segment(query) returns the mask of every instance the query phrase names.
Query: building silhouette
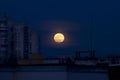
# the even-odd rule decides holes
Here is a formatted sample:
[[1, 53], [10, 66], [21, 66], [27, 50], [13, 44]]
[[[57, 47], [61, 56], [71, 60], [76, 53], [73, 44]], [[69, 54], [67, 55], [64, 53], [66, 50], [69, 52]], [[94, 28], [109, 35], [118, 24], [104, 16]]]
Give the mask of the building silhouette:
[[6, 18], [4, 17], [5, 18], [0, 18], [0, 64], [8, 64], [17, 63], [17, 61], [25, 59], [30, 59], [31, 54], [34, 53], [39, 53], [39, 35], [36, 33], [30, 30], [28, 25], [19, 23], [17, 23], [10, 21]]

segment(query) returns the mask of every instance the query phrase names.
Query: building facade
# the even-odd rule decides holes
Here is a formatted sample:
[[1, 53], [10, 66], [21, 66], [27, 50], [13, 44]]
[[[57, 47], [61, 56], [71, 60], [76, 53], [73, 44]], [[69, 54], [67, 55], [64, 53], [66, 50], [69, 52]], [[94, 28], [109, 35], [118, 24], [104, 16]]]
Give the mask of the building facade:
[[7, 20], [6, 18], [1, 18], [0, 21], [0, 63], [2, 63], [7, 62], [9, 57], [10, 57], [11, 50], [10, 49], [10, 35], [11, 37], [10, 33], [10, 29], [12, 25], [13, 24], [10, 25]]
[[0, 63], [14, 63], [18, 61], [18, 60], [29, 59], [32, 53], [39, 53], [39, 37], [35, 32], [31, 32], [28, 25], [24, 24], [14, 23], [10, 23], [6, 18], [2, 18], [1, 20], [0, 18]]
[[17, 58], [18, 60], [25, 59], [29, 59], [29, 56], [31, 52], [30, 47], [30, 31], [28, 26], [23, 24], [17, 24], [16, 26], [15, 24], [14, 31], [15, 36], [14, 34], [14, 39], [15, 45], [14, 43], [15, 49], [15, 51], [14, 49]]

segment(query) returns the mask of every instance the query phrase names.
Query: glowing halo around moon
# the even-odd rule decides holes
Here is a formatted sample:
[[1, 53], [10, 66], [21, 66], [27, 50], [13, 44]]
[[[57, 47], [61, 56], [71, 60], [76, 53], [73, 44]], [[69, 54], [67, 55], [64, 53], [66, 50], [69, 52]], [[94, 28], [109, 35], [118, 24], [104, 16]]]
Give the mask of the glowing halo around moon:
[[61, 33], [56, 33], [54, 36], [54, 40], [56, 43], [60, 43], [64, 42], [65, 38], [63, 34]]

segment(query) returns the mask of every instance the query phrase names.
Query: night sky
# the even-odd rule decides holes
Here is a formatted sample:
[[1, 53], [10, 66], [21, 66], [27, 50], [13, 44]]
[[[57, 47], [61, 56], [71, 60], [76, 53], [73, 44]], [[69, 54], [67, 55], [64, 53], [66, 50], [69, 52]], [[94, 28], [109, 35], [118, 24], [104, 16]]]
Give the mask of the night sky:
[[[91, 47], [96, 50], [96, 55], [99, 56], [103, 56], [108, 55], [114, 53], [120, 53], [120, 5], [120, 1], [118, 0], [0, 0], [0, 15], [2, 15], [5, 13], [12, 19], [16, 21], [23, 22], [25, 22], [29, 24], [31, 29], [38, 31], [40, 35], [41, 41], [41, 50], [40, 48], [41, 53], [44, 53], [44, 55], [51, 56], [56, 56], [64, 54], [67, 55], [74, 55], [75, 51], [80, 50], [89, 50], [92, 48]], [[60, 32], [64, 34], [65, 36], [65, 42], [61, 44], [57, 44], [53, 42], [53, 37], [56, 32]], [[91, 44], [91, 39], [92, 41], [92, 45]], [[91, 38], [91, 34], [93, 34], [92, 36]]]

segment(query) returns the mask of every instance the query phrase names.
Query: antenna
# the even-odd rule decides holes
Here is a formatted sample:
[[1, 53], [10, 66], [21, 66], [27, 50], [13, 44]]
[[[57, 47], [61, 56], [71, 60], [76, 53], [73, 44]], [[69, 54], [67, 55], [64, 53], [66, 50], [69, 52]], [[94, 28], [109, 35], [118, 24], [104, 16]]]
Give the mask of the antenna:
[[92, 51], [93, 49], [93, 17], [91, 15], [91, 25], [90, 29], [91, 27], [90, 32], [90, 43], [91, 47], [90, 45]]
[[90, 23], [90, 43], [91, 55], [93, 58], [95, 55], [95, 53], [93, 52], [95, 52], [93, 48], [93, 31], [94, 27], [93, 22], [93, 16], [91, 16], [90, 19], [91, 20]]

